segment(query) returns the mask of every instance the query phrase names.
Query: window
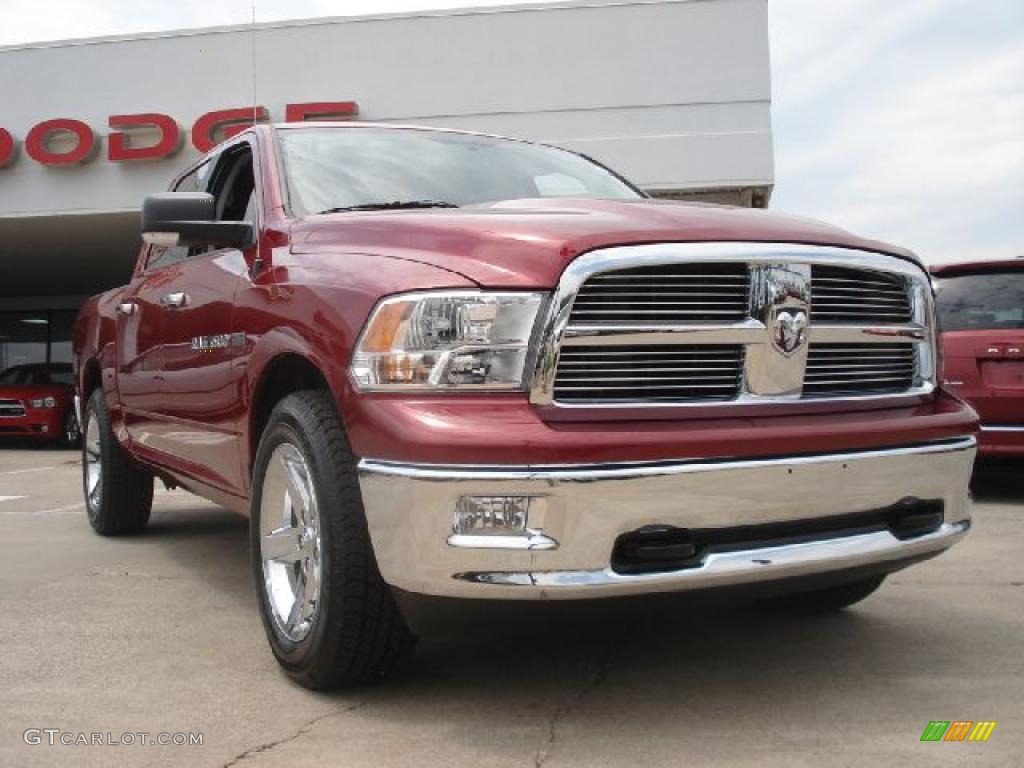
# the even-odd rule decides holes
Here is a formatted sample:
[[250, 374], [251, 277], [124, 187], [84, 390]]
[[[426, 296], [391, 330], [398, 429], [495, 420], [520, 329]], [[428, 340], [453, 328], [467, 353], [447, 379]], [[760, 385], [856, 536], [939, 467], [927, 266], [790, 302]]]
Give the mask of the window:
[[0, 371], [19, 366], [52, 362], [59, 363], [69, 363], [71, 359], [71, 329], [75, 316], [74, 311], [42, 311], [0, 312]]
[[[217, 221], [249, 221], [256, 225], [254, 171], [250, 146], [244, 143], [238, 147], [227, 150], [217, 160], [208, 160], [182, 178], [173, 191], [180, 192], [210, 191], [216, 199]], [[179, 262], [210, 249], [184, 246], [151, 246], [146, 269], [159, 269]]]
[[940, 278], [937, 282], [937, 306], [940, 328], [944, 331], [975, 330], [1013, 330], [1024, 329], [1024, 269], [1009, 270], [957, 275]]
[[34, 364], [30, 365], [22, 365], [9, 368], [0, 373], [0, 386], [23, 386], [74, 385], [74, 378], [71, 366], [66, 364]]
[[580, 155], [565, 150], [519, 141], [466, 134], [406, 129], [352, 127], [329, 129], [284, 129], [279, 132], [287, 182], [293, 208], [297, 214], [322, 212], [354, 206], [419, 201], [433, 201], [459, 206], [505, 200], [546, 197], [572, 197], [638, 199], [642, 194], [608, 169]]
[[254, 173], [251, 152], [247, 144], [237, 151], [232, 152], [223, 158], [214, 175], [211, 190], [216, 199], [217, 219], [221, 221], [249, 221], [255, 224], [255, 196]]

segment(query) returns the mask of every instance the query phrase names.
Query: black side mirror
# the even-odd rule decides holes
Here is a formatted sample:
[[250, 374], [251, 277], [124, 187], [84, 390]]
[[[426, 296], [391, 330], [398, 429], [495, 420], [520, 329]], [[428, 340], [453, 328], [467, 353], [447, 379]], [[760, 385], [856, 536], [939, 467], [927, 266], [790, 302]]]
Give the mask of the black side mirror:
[[145, 198], [142, 209], [142, 235], [145, 242], [155, 245], [172, 246], [196, 246], [211, 245], [216, 247], [245, 248], [254, 242], [254, 228], [250, 222], [239, 222], [215, 221], [215, 196], [205, 193], [181, 192], [168, 192], [150, 195]]

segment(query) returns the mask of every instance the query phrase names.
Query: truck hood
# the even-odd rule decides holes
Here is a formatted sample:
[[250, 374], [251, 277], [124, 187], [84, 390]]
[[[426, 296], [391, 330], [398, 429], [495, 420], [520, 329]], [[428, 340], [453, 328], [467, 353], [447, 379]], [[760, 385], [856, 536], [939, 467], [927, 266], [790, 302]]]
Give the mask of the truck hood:
[[293, 253], [368, 253], [430, 264], [459, 274], [483, 286], [511, 288], [551, 288], [569, 263], [587, 251], [604, 247], [660, 242], [697, 242], [720, 241], [782, 242], [850, 247], [892, 254], [919, 263], [912, 253], [880, 242], [865, 239], [814, 220], [764, 210], [658, 200], [532, 199], [507, 201], [458, 208], [340, 213], [308, 216], [294, 221], [291, 236]]

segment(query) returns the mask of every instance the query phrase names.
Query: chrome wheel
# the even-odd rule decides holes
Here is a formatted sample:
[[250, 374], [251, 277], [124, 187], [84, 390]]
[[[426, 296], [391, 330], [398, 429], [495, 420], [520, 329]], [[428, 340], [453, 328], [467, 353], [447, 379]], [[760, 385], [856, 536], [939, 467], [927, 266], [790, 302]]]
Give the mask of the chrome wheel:
[[99, 422], [95, 414], [90, 414], [87, 418], [87, 426], [85, 438], [83, 445], [83, 467], [85, 487], [85, 493], [90, 515], [94, 515], [100, 506], [102, 490], [102, 461]]
[[260, 549], [266, 599], [275, 624], [280, 633], [292, 642], [300, 642], [308, 634], [316, 616], [320, 595], [322, 557], [319, 513], [314, 484], [308, 464], [298, 448], [286, 441], [275, 448], [266, 468], [259, 508]]

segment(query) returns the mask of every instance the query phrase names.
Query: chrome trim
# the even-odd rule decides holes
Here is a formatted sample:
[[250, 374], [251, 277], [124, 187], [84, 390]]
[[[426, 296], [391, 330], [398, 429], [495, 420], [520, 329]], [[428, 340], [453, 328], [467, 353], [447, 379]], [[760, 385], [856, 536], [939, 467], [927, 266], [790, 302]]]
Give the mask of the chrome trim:
[[81, 398], [77, 393], [73, 395], [73, 405], [76, 418], [79, 425], [83, 424], [82, 423], [81, 404]]
[[721, 469], [759, 469], [783, 464], [789, 467], [832, 463], [854, 456], [858, 459], [893, 458], [912, 454], [916, 456], [964, 451], [976, 447], [977, 438], [967, 436], [949, 440], [937, 441], [905, 447], [787, 457], [772, 457], [752, 459], [680, 459], [646, 462], [623, 462], [614, 464], [554, 465], [479, 465], [406, 463], [362, 458], [358, 465], [359, 473], [424, 480], [451, 481], [522, 480], [549, 482], [558, 481], [586, 482], [609, 479], [647, 478], [695, 472], [715, 471]]
[[1024, 432], [1024, 426], [981, 425], [979, 429], [983, 432]]
[[719, 587], [814, 574], [826, 570], [840, 570], [926, 555], [949, 547], [965, 535], [971, 526], [969, 520], [952, 524], [943, 524], [937, 531], [907, 540], [900, 540], [887, 531], [883, 531], [782, 546], [709, 554], [701, 567], [666, 573], [620, 574], [610, 568], [588, 571], [488, 572], [469, 572], [457, 574], [454, 578], [479, 584], [546, 589], [578, 588], [583, 590], [608, 592], [617, 588], [634, 588], [640, 585], [656, 585], [661, 592], [706, 587]]
[[188, 298], [187, 294], [182, 291], [165, 294], [160, 300], [160, 304], [164, 307], [169, 308], [180, 308], [186, 305]]
[[[541, 325], [541, 344], [530, 384], [530, 400], [534, 405], [574, 409], [635, 408], [734, 408], [738, 404], [772, 404], [801, 402], [799, 387], [794, 387], [803, 354], [797, 355], [788, 374], [778, 373], [783, 367], [770, 352], [774, 306], [759, 287], [774, 270], [794, 270], [806, 278], [813, 265], [839, 266], [880, 271], [906, 279], [914, 314], [912, 323], [856, 325], [814, 324], [812, 305], [804, 352], [810, 343], [914, 343], [918, 362], [914, 387], [903, 392], [806, 399], [817, 402], [854, 403], [887, 400], [906, 401], [933, 393], [936, 387], [932, 293], [927, 273], [918, 264], [893, 256], [842, 247], [748, 242], [719, 242], [715, 243], [667, 243], [614, 247], [592, 251], [571, 262], [563, 273]], [[597, 344], [610, 347], [638, 344], [733, 344], [745, 346], [748, 358], [739, 396], [725, 401], [661, 402], [558, 403], [553, 397], [561, 346]], [[741, 322], [682, 325], [569, 325], [576, 294], [587, 280], [596, 275], [625, 269], [684, 263], [732, 263], [744, 261], [752, 271], [750, 319]], [[783, 300], [800, 309], [809, 297], [802, 291], [796, 301]]]
[[537, 531], [529, 531], [529, 536], [475, 535], [453, 534], [448, 537], [447, 544], [452, 547], [472, 549], [548, 550], [557, 548], [557, 542]]
[[808, 317], [811, 312], [811, 268], [810, 264], [779, 263], [750, 266], [750, 314], [766, 327], [765, 336], [745, 348], [741, 393], [753, 395], [761, 399], [767, 398], [788, 400], [800, 397], [808, 351]]
[[[520, 466], [427, 465], [364, 459], [358, 465], [359, 482], [375, 556], [386, 583], [409, 592], [437, 595], [515, 599], [564, 599], [696, 588], [837, 570], [850, 566], [935, 553], [953, 544], [966, 529], [970, 516], [967, 490], [977, 446], [974, 436], [901, 447], [818, 455], [574, 465]], [[645, 525], [658, 524], [694, 529], [722, 528], [813, 519], [886, 508], [909, 498], [942, 501], [946, 526], [937, 533], [904, 541], [887, 535], [866, 539], [838, 535], [813, 542], [813, 549], [764, 548], [726, 558], [709, 556], [702, 566], [661, 574], [609, 575], [615, 538]], [[466, 495], [528, 495], [544, 499], [544, 519], [531, 522], [531, 529], [558, 544], [544, 548], [522, 539], [505, 548], [465, 546], [489, 542], [452, 540], [452, 512], [459, 497]]]

